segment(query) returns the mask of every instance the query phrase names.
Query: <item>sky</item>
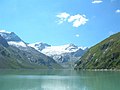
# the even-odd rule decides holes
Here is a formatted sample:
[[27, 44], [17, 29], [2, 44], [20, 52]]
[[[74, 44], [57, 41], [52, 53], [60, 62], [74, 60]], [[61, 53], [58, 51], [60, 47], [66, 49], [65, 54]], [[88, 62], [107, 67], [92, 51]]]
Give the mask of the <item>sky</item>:
[[26, 42], [29, 43], [42, 42], [47, 43], [51, 45], [62, 45], [72, 43], [78, 46], [83, 46], [90, 47], [105, 39], [106, 38], [115, 33], [120, 32], [120, 0], [0, 0], [0, 30], [5, 30], [10, 32], [14, 32], [22, 39]]

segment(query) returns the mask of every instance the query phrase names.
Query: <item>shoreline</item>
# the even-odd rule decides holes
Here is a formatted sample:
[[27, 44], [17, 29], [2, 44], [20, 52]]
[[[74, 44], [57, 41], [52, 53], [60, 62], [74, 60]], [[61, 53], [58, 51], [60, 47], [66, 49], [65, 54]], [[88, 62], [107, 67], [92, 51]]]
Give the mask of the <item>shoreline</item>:
[[52, 71], [57, 70], [65, 70], [63, 71], [67, 70], [80, 71], [120, 71], [120, 69], [4, 69], [0, 68], [0, 70], [54, 70]]
[[120, 69], [76, 69], [76, 71], [120, 71]]

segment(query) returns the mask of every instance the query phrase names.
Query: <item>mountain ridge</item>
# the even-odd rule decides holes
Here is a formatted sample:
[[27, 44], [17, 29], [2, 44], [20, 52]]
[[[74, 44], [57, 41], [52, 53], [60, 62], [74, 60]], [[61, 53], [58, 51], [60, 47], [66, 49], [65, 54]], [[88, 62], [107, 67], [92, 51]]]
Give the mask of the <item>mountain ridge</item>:
[[73, 67], [75, 62], [78, 60], [79, 60], [80, 57], [86, 52], [88, 48], [84, 47], [79, 47], [71, 43], [72, 44], [61, 45], [57, 46], [53, 46], [45, 43], [39, 42], [37, 43], [30, 44], [27, 46], [30, 46], [34, 48], [40, 52], [43, 53], [48, 56], [54, 59], [54, 60], [65, 68], [72, 68]]
[[[19, 38], [16, 34], [12, 32], [3, 31], [1, 32], [0, 30], [0, 46], [1, 44], [0, 49], [0, 66], [1, 64], [0, 68], [31, 68], [52, 69], [59, 69], [63, 67], [59, 65], [56, 61], [49, 57], [39, 52], [33, 48], [28, 46], [23, 40]], [[9, 46], [5, 47], [5, 44]], [[20, 43], [21, 41], [22, 43], [22, 44]], [[22, 45], [23, 44], [25, 45]]]
[[112, 35], [99, 43], [89, 49], [88, 50], [81, 58], [77, 64], [75, 65], [75, 69], [120, 69], [120, 32], [117, 33]]

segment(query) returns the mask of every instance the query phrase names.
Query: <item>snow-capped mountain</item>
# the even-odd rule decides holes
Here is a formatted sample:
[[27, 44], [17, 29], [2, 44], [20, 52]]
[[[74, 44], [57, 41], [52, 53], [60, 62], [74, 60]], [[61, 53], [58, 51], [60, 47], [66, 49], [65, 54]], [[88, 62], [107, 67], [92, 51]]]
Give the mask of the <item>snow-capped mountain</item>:
[[27, 45], [30, 46], [34, 48], [40, 52], [45, 54], [46, 55], [50, 56], [51, 57], [64, 67], [67, 68], [68, 68], [72, 67], [77, 60], [79, 60], [82, 55], [86, 52], [87, 48], [85, 47], [79, 47], [73, 44], [69, 44], [58, 46], [52, 46], [45, 43], [38, 42], [38, 43], [31, 44]]
[[82, 49], [78, 47], [73, 44], [66, 44], [68, 45], [55, 46], [48, 47], [42, 50], [42, 53], [44, 53], [48, 55], [48, 56], [58, 54], [56, 55], [60, 55], [66, 53], [70, 53], [75, 52], [80, 49]]
[[7, 40], [8, 44], [11, 45], [18, 47], [27, 47], [27, 44], [22, 40], [13, 32], [8, 32], [4, 30], [0, 30], [0, 35]]
[[32, 47], [39, 51], [41, 51], [46, 48], [52, 46], [45, 43], [39, 42], [31, 44], [29, 44], [27, 45]]
[[[8, 32], [4, 30], [0, 30], [0, 35], [6, 40], [8, 44], [16, 47], [23, 51], [27, 51], [27, 52], [35, 55], [37, 54], [44, 57], [41, 58], [45, 59], [46, 57], [42, 55], [42, 53], [50, 57], [55, 60], [55, 61], [61, 65], [66, 68], [70, 68], [70, 67], [72, 68], [75, 62], [80, 59], [81, 56], [86, 52], [87, 48], [85, 47], [79, 47], [73, 44], [69, 44], [57, 46], [52, 46], [48, 44], [40, 42], [31, 44], [28, 44], [26, 43], [21, 39], [13, 32]], [[30, 62], [34, 62], [35, 61], [36, 63], [36, 59], [33, 57], [29, 55], [27, 55], [27, 58], [30, 59]]]
[[[23, 64], [25, 64], [26, 67], [26, 64], [25, 63], [28, 62], [31, 67], [29, 68], [32, 68], [31, 64], [32, 66], [32, 64], [39, 67], [40, 68], [58, 69], [62, 68], [64, 68], [60, 65], [53, 59], [40, 52], [39, 52], [35, 49], [29, 46], [21, 39], [13, 32], [8, 32], [4, 30], [0, 30], [0, 46], [3, 46], [0, 48], [8, 47], [8, 46], [10, 47], [10, 51], [6, 49], [8, 49], [9, 48], [4, 49], [8, 51], [2, 51], [8, 53], [9, 51], [9, 53], [14, 55], [11, 55], [11, 58], [16, 58], [14, 59], [16, 63], [17, 61], [15, 60], [20, 60], [18, 63], [22, 61], [21, 60], [25, 60], [24, 61]], [[6, 58], [9, 58], [7, 57], [1, 56], [1, 53], [0, 55], [0, 59], [2, 58], [4, 60], [10, 60]], [[40, 48], [38, 49], [42, 50], [42, 48], [46, 48], [42, 46], [44, 46], [45, 45], [41, 45], [41, 49]]]

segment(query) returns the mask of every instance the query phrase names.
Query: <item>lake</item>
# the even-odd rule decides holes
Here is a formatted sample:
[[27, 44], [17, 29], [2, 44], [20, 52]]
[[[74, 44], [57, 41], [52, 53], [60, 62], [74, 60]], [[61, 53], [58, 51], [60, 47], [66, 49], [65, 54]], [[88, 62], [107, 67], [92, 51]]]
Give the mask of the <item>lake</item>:
[[0, 70], [0, 90], [120, 90], [120, 72], [118, 71], [83, 71], [65, 70]]

